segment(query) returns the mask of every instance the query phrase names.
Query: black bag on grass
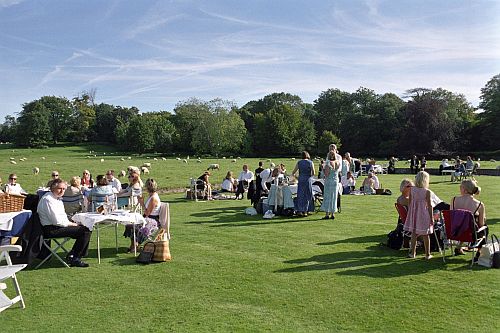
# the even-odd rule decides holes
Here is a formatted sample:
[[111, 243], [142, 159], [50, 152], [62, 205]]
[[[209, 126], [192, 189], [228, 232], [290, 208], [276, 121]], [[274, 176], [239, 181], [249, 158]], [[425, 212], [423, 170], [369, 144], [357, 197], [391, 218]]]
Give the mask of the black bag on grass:
[[396, 229], [390, 232], [387, 237], [387, 246], [393, 249], [398, 250], [402, 248], [403, 244], [404, 237], [403, 230], [403, 224], [398, 224], [396, 228]]

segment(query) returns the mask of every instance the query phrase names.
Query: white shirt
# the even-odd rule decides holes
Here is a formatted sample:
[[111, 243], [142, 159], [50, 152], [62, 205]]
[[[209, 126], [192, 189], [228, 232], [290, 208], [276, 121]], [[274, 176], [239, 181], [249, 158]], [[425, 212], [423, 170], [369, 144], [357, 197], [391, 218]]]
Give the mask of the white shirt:
[[39, 215], [41, 224], [44, 226], [51, 225], [55, 225], [63, 227], [68, 226], [71, 222], [69, 221], [64, 208], [64, 205], [61, 199], [57, 198], [52, 192], [48, 192], [40, 200], [37, 207], [37, 211]]
[[380, 185], [380, 183], [378, 177], [374, 174], [372, 178], [374, 182], [374, 189], [379, 189]]
[[5, 184], [4, 191], [6, 193], [19, 195], [26, 194], [27, 192], [23, 190], [21, 186], [17, 183], [15, 184]]
[[221, 187], [222, 189], [230, 192], [233, 191], [234, 178], [229, 179], [225, 178], [222, 183]]
[[161, 202], [158, 193], [155, 192], [153, 195], [148, 198], [145, 204], [146, 210], [149, 205], [152, 199], [156, 197], [157, 203], [158, 204], [154, 207], [153, 208], [149, 215], [152, 216], [159, 216], [160, 212]]
[[341, 183], [343, 187], [350, 186], [355, 186], [355, 179], [353, 178], [347, 178], [347, 176], [345, 175], [341, 177]]
[[245, 172], [246, 171], [242, 171], [239, 176], [238, 179], [238, 181], [241, 181], [246, 180], [250, 182], [253, 178], [254, 177], [253, 172], [249, 171]]
[[264, 170], [260, 173], [261, 181], [261, 185], [263, 189], [267, 189], [266, 185], [265, 184], [266, 182], [270, 182], [271, 180], [271, 168], [270, 170], [269, 168]]
[[431, 206], [434, 207], [443, 201], [431, 190], [429, 190], [430, 192]]
[[108, 184], [112, 186], [112, 188], [116, 190], [117, 191], [113, 193], [117, 193], [121, 191], [122, 189], [121, 187], [121, 183], [117, 178], [113, 177], [113, 178], [110, 182], [108, 179]]

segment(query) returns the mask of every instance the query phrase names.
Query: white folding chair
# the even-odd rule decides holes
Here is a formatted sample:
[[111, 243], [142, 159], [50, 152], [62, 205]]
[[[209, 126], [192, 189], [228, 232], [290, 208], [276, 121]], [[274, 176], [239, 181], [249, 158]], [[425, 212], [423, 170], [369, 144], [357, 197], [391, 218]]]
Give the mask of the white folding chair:
[[[20, 305], [24, 310], [25, 304], [21, 292], [20, 287], [15, 274], [26, 267], [26, 264], [21, 264], [13, 265], [9, 253], [10, 251], [14, 251], [18, 252], [22, 250], [22, 247], [18, 245], [5, 245], [0, 247], [0, 263], [2, 262], [3, 258], [5, 258], [7, 265], [0, 266], [0, 312], [1, 312], [16, 303], [20, 301]], [[9, 279], [7, 278], [11, 278], [17, 295], [13, 298], [9, 298], [2, 290], [6, 290], [7, 286], [3, 281]]]

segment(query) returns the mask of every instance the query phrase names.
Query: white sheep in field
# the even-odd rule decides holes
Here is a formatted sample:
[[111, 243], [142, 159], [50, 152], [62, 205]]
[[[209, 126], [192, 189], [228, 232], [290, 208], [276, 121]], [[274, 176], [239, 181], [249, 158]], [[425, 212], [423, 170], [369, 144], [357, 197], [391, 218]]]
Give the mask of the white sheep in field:
[[17, 164], [17, 162], [13, 160], [11, 160], [10, 163], [13, 164]]
[[120, 161], [124, 161], [126, 160], [122, 157], [121, 159], [120, 157]]
[[14, 157], [10, 157], [10, 160], [15, 160], [15, 158]]
[[142, 166], [141, 169], [141, 174], [145, 174], [143, 175], [149, 174], [149, 169], [146, 167]]
[[236, 159], [232, 159], [231, 161], [232, 163], [236, 163]]
[[41, 157], [42, 160], [45, 160], [45, 157]]
[[177, 157], [176, 160], [180, 161], [182, 159], [179, 157]]
[[104, 163], [104, 159], [100, 159], [101, 164], [103, 161]]
[[208, 170], [220, 170], [220, 168], [219, 164], [210, 164], [207, 169]]
[[155, 161], [159, 160], [155, 157], [154, 160]]
[[198, 158], [197, 163], [201, 163], [202, 162], [200, 158], [199, 160]]
[[183, 163], [188, 163], [188, 160], [187, 159], [183, 159]]
[[151, 163], [143, 163], [143, 165], [142, 166], [147, 168], [151, 168]]
[[131, 160], [131, 157], [129, 155], [128, 159]]
[[125, 176], [126, 175], [126, 171], [125, 170], [121, 170], [118, 175], [119, 178], [120, 176], [120, 178]]
[[133, 172], [138, 173], [140, 172], [140, 169], [138, 167], [134, 166], [128, 166], [127, 169], [128, 172], [131, 173]]
[[168, 160], [164, 157], [160, 158], [164, 161]]
[[38, 175], [40, 171], [41, 170], [37, 167], [33, 168], [33, 173], [34, 175]]

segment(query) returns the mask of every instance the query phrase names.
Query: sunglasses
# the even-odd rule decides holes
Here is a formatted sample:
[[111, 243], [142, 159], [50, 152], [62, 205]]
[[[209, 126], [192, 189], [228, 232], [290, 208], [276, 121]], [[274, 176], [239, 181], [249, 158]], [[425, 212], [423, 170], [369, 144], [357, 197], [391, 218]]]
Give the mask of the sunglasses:
[[17, 180], [17, 178], [9, 177], [9, 180]]
[[58, 177], [60, 175], [56, 174], [52, 174], [52, 177]]

